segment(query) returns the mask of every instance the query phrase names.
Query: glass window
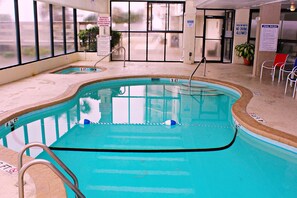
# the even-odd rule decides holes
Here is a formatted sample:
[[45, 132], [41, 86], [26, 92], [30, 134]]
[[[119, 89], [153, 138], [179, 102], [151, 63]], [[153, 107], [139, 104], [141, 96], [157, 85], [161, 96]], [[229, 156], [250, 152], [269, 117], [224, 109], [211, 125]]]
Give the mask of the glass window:
[[167, 29], [168, 23], [167, 15], [168, 13], [168, 5], [170, 4], [162, 3], [149, 3], [149, 27], [148, 27], [150, 31], [154, 31], [163, 30]]
[[146, 31], [147, 27], [147, 22], [146, 24], [147, 18], [147, 3], [145, 2], [131, 2], [130, 5], [130, 30], [133, 31]]
[[225, 10], [206, 10], [205, 13], [206, 16], [225, 16]]
[[35, 36], [34, 17], [33, 4], [33, 0], [19, 0], [19, 12], [20, 30], [21, 44], [21, 48], [22, 62], [24, 63], [36, 60]]
[[62, 8], [61, 6], [53, 5], [53, 22], [54, 40], [54, 55], [59, 55], [64, 53], [63, 35], [63, 21]]
[[165, 34], [163, 33], [150, 33], [148, 36], [148, 60], [153, 61], [164, 61], [164, 52]]
[[252, 14], [252, 18], [250, 32], [250, 38], [256, 38], [256, 34], [257, 22], [257, 17], [259, 17], [259, 12], [253, 12]]
[[196, 38], [195, 41], [195, 61], [200, 61], [202, 58], [203, 40], [203, 38]]
[[169, 12], [169, 30], [172, 31], [182, 31], [183, 29], [183, 4], [169, 4], [170, 7]]
[[79, 46], [78, 44], [79, 49], [77, 50], [82, 51], [91, 51], [90, 47], [88, 46], [91, 46], [91, 40], [94, 40], [90, 38], [91, 34], [89, 34], [89, 29], [95, 27], [97, 24], [98, 13], [87, 11], [81, 10], [77, 10], [77, 19], [78, 35], [79, 42], [78, 40]]
[[39, 49], [40, 59], [41, 59], [52, 56], [51, 55], [51, 44], [50, 29], [49, 10], [49, 4], [47, 3], [39, 2], [38, 0], [37, 4], [38, 16], [38, 23], [39, 43]]
[[196, 13], [196, 36], [202, 37], [203, 36], [204, 24], [204, 11], [202, 10], [197, 10]]
[[146, 33], [130, 33], [130, 59], [133, 60], [146, 60]]
[[183, 47], [183, 35], [178, 33], [167, 33], [166, 36], [166, 41], [167, 39], [166, 46], [166, 61], [181, 61], [182, 57]]
[[15, 27], [14, 8], [14, 1], [8, 0], [3, 0], [1, 1], [0, 2], [0, 68], [4, 68], [4, 67], [18, 64], [17, 56], [16, 41], [16, 31]]
[[282, 13], [281, 16], [281, 29], [280, 36], [279, 34], [280, 39], [291, 40], [297, 40], [297, 13], [293, 12], [289, 12], [291, 13]]
[[112, 2], [112, 29], [114, 30], [123, 31], [127, 31], [128, 29], [129, 20], [128, 11], [128, 2]]
[[74, 45], [74, 32], [73, 9], [71, 8], [65, 8], [65, 12], [66, 32], [67, 51], [67, 53], [76, 51], [75, 50]]

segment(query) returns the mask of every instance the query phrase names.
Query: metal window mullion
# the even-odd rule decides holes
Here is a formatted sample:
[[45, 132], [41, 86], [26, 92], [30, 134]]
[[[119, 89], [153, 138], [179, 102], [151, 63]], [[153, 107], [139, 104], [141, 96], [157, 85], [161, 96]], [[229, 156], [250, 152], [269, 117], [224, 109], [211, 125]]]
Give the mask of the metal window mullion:
[[[25, 125], [23, 126], [24, 132], [23, 130], [24, 134], [24, 142], [26, 146], [29, 142], [28, 128], [27, 125]], [[27, 149], [26, 151], [26, 155], [30, 156], [30, 149]]]
[[35, 1], [33, 1], [34, 17], [34, 22], [35, 38], [35, 44], [36, 56], [36, 60], [40, 60], [39, 45], [39, 40], [38, 25], [38, 19], [37, 6], [37, 2]]
[[62, 16], [63, 30], [63, 42], [64, 54], [67, 54], [67, 50], [66, 39], [66, 25], [65, 12], [65, 8], [63, 5], [62, 10]]
[[148, 60], [148, 36], [149, 26], [149, 22], [150, 18], [149, 20], [150, 12], [149, 13], [150, 9], [149, 8], [150, 4], [151, 3], [147, 2], [147, 19], [146, 24], [147, 22], [146, 29], [146, 63]]
[[45, 144], [46, 144], [46, 138], [45, 129], [44, 118], [39, 119], [41, 120], [41, 129], [42, 143]]
[[60, 136], [59, 129], [59, 119], [57, 115], [55, 115], [54, 118], [55, 118], [55, 122], [56, 134], [56, 140], [58, 140]]
[[20, 30], [19, 13], [18, 4], [18, 0], [14, 0], [15, 16], [15, 20], [16, 36], [16, 45], [18, 61], [18, 64], [21, 64], [22, 63], [21, 50], [21, 45], [20, 34]]
[[49, 11], [50, 27], [50, 35], [51, 51], [51, 56], [54, 57], [54, 35], [53, 20], [53, 5], [51, 4], [49, 4]]
[[66, 115], [67, 127], [68, 131], [71, 129], [70, 120], [71, 122], [70, 117], [70, 113], [69, 109], [66, 113]]
[[77, 10], [75, 9], [73, 9], [73, 19], [74, 27], [73, 25], [74, 31], [74, 48], [75, 52], [78, 52], [78, 42], [77, 37], [78, 39], [77, 28]]
[[128, 59], [130, 62], [130, 46], [131, 38], [130, 40], [131, 33], [130, 35], [131, 27], [131, 12], [130, 14], [131, 9], [130, 11], [131, 6], [130, 3], [132, 2], [128, 2]]

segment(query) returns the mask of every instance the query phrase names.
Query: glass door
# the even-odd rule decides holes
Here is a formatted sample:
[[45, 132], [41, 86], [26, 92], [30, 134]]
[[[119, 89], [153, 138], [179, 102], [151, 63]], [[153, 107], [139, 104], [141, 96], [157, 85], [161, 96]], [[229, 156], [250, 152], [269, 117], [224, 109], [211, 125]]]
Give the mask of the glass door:
[[205, 27], [204, 28], [205, 32], [204, 47], [204, 55], [208, 61], [218, 62], [222, 62], [223, 60], [222, 48], [224, 40], [224, 34], [223, 36], [224, 30], [224, 17], [214, 16], [216, 17], [205, 16], [205, 24], [204, 22]]

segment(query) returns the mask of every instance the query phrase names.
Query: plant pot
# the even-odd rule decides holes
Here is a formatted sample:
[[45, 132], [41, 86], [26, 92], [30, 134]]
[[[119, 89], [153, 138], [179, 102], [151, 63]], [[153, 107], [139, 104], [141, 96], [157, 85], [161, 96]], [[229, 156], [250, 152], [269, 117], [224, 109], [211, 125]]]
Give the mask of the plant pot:
[[249, 60], [245, 58], [243, 58], [244, 62], [245, 65], [250, 66], [252, 65], [252, 61]]

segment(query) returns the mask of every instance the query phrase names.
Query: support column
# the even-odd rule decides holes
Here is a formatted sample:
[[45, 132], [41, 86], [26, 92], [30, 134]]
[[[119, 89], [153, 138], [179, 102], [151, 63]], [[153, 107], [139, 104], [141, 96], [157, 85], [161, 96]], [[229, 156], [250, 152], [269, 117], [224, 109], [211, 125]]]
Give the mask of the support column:
[[255, 50], [255, 54], [253, 72], [253, 76], [258, 76], [260, 75], [261, 65], [265, 60], [273, 60], [276, 52], [271, 52], [259, 51], [260, 39], [261, 28], [261, 24], [279, 24], [281, 11], [281, 3], [271, 3], [273, 4], [268, 4], [260, 6], [260, 9], [259, 20], [257, 24], [256, 37]]
[[195, 45], [195, 27], [196, 11], [195, 2], [192, 0], [187, 0], [186, 3], [185, 15], [184, 20], [184, 24], [183, 43], [184, 48], [183, 53], [183, 63], [190, 64], [194, 63], [194, 59], [195, 59], [194, 55]]

